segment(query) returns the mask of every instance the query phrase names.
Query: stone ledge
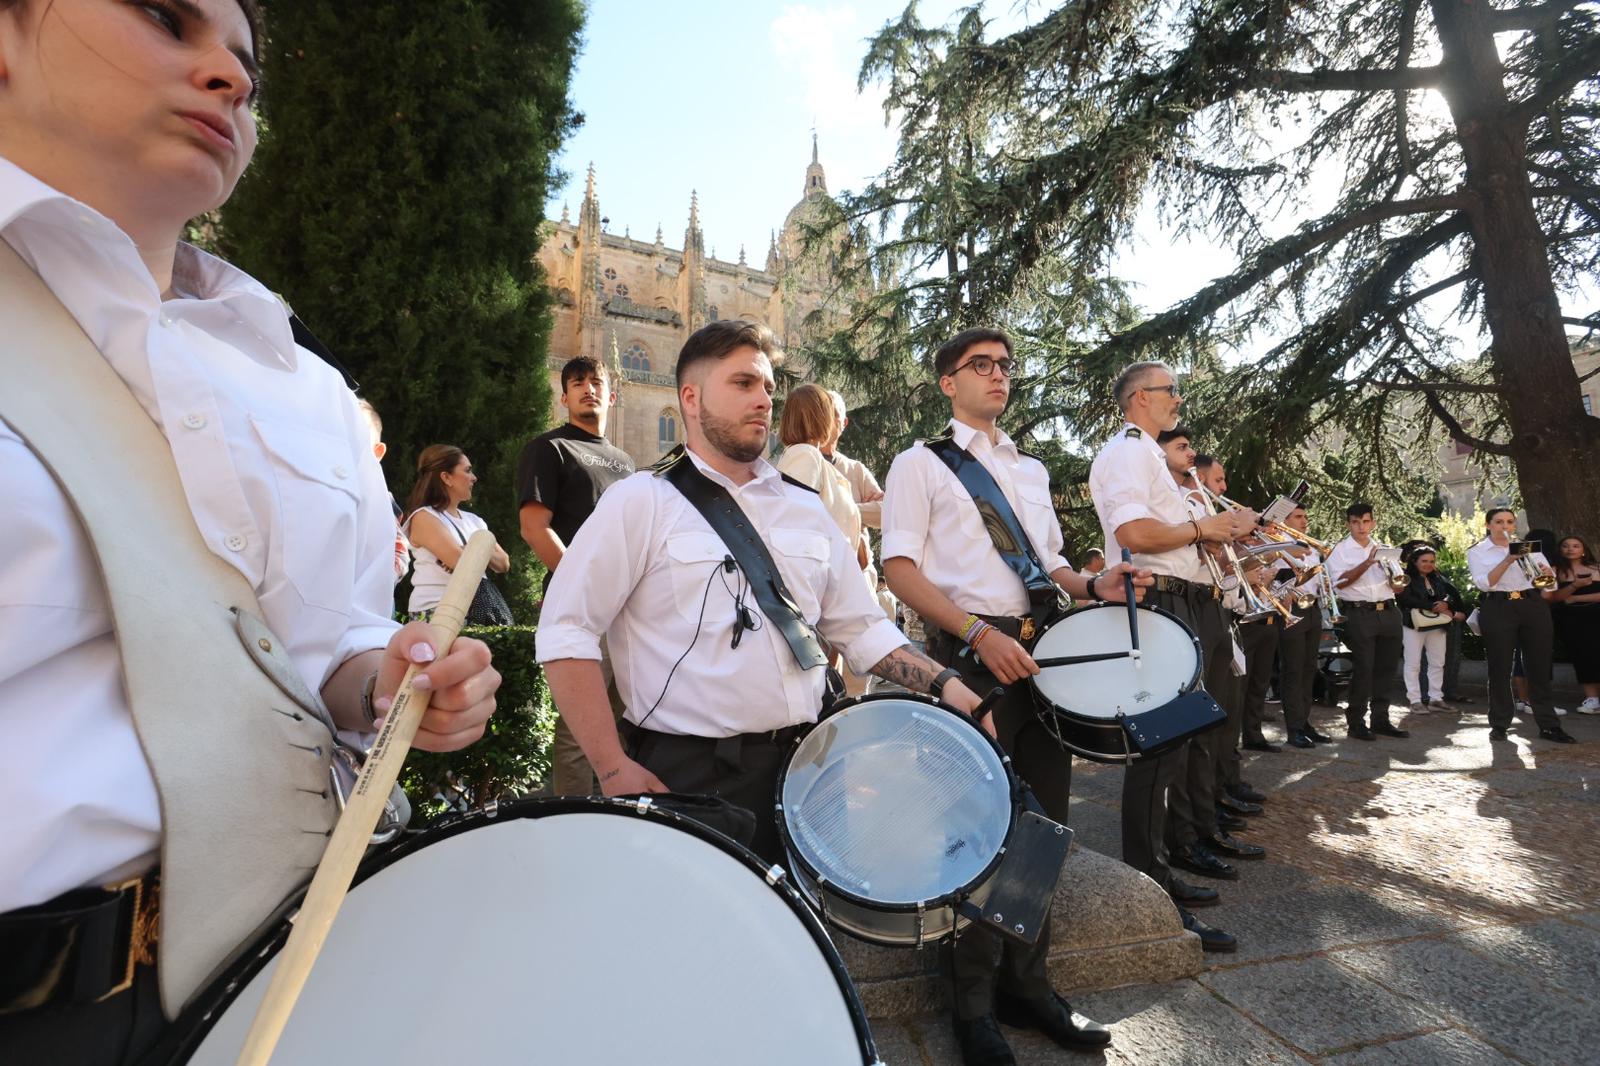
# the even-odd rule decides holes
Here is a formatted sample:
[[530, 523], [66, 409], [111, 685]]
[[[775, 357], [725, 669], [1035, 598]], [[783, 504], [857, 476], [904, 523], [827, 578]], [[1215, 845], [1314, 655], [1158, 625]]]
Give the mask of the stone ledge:
[[[1087, 848], [1074, 847], [1067, 861], [1052, 909], [1053, 941], [1049, 964], [1053, 984], [1064, 994], [1167, 981], [1195, 975], [1204, 967], [1199, 938], [1183, 930], [1176, 908], [1153, 881], [1120, 862]], [[920, 949], [888, 948], [867, 944], [837, 931], [833, 938], [855, 982], [869, 1018], [895, 1019], [942, 1010], [947, 1006], [947, 984], [940, 967], [941, 947]]]

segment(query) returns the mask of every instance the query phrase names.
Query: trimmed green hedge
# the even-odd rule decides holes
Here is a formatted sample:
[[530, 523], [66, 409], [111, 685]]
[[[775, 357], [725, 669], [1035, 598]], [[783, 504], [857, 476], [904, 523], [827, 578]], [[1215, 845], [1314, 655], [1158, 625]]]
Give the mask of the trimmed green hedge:
[[505, 627], [466, 627], [461, 633], [484, 641], [491, 647], [495, 667], [503, 678], [497, 698], [497, 708], [482, 739], [464, 749], [444, 754], [411, 750], [399, 779], [415, 809], [411, 827], [418, 828], [448, 811], [479, 807], [491, 801], [511, 799], [537, 790], [548, 777], [555, 714], [542, 673], [535, 660], [535, 626], [514, 625]]

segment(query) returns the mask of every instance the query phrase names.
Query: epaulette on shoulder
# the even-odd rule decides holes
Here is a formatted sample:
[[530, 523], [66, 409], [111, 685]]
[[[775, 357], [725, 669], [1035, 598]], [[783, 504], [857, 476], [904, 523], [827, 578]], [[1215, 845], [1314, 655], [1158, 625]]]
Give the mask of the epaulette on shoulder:
[[677, 463], [685, 458], [687, 453], [683, 445], [679, 444], [665, 454], [650, 468], [656, 476], [662, 476]]
[[1038, 453], [1016, 446], [1016, 450], [1020, 456], [1025, 456], [1041, 463], [1045, 463], [1043, 457]]
[[785, 473], [780, 472], [780, 476], [784, 482], [812, 493], [820, 496], [819, 490]]
[[1128, 426], [1123, 435], [1124, 437], [1134, 439], [1141, 439], [1144, 435], [1142, 430], [1134, 426]]
[[919, 439], [917, 443], [924, 446], [929, 446], [939, 442], [953, 439], [953, 427], [947, 426], [942, 432], [930, 437]]

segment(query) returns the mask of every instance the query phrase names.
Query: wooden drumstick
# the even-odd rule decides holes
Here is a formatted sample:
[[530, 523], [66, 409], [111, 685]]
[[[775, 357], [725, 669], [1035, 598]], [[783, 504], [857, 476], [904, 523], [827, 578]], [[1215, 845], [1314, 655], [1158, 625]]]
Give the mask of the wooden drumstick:
[[[345, 897], [429, 703], [432, 691], [414, 691], [411, 681], [424, 666], [410, 664], [308, 888], [263, 999], [256, 1012], [237, 1061], [240, 1066], [266, 1066]], [[468, 540], [430, 622], [440, 659], [446, 655], [457, 636], [496, 544], [492, 533], [481, 529]]]

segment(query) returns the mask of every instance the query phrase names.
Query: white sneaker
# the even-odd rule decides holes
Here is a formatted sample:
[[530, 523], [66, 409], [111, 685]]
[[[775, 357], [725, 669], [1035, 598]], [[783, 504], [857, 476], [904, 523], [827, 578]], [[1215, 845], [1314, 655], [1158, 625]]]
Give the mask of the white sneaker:
[[1577, 708], [1578, 713], [1588, 715], [1600, 715], [1600, 698], [1590, 697], [1584, 700]]
[[1532, 714], [1532, 708], [1530, 704], [1519, 700], [1514, 702], [1514, 709], [1517, 714]]
[[1560, 707], [1554, 707], [1553, 709], [1556, 716], [1567, 716], [1569, 713], [1567, 709]]

